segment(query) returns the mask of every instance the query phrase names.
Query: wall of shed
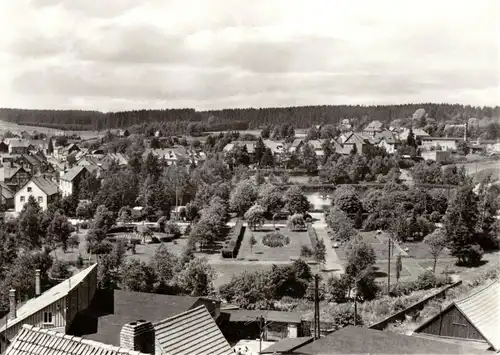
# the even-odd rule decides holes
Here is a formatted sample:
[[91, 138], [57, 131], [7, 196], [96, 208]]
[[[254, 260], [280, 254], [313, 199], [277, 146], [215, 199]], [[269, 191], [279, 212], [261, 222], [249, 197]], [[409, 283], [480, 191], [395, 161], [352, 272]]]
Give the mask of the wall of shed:
[[[28, 324], [45, 329], [64, 328], [66, 325], [66, 300], [64, 296], [63, 298], [44, 308], [27, 318], [12, 327], [8, 326], [7, 333], [7, 338], [10, 340], [15, 337], [21, 328], [23, 324]], [[52, 312], [53, 324], [44, 324], [44, 312]], [[15, 320], [8, 320], [9, 323]]]
[[66, 322], [66, 331], [68, 331], [77, 313], [82, 311], [88, 309], [95, 295], [97, 286], [97, 267], [91, 272], [90, 272], [84, 280], [68, 294], [67, 298], [66, 307], [67, 311]]
[[470, 339], [481, 340], [485, 340], [475, 328], [462, 314], [456, 307], [452, 307], [440, 316], [419, 331], [422, 333], [450, 337]]

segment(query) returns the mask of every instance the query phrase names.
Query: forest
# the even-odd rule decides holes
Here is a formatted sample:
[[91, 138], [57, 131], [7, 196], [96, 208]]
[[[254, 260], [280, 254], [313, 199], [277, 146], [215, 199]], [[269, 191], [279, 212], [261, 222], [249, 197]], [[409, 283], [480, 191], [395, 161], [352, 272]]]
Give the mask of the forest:
[[427, 113], [427, 117], [432, 118], [439, 122], [460, 123], [472, 117], [479, 119], [491, 117], [500, 117], [500, 107], [477, 107], [468, 105], [424, 103], [417, 104], [366, 106], [327, 105], [317, 106], [230, 109], [203, 111], [191, 109], [138, 110], [118, 112], [107, 112], [75, 110], [36, 110], [0, 108], [0, 120], [11, 122], [23, 125], [44, 126], [56, 129], [77, 130], [99, 130], [117, 128], [124, 128], [155, 123], [203, 122], [210, 131], [256, 129], [265, 126], [280, 124], [286, 122], [297, 128], [307, 128], [312, 125], [329, 124], [338, 125], [342, 119], [349, 118], [354, 126], [363, 125], [373, 120], [379, 120], [386, 124], [397, 119], [406, 119], [412, 117], [415, 111], [422, 108]]

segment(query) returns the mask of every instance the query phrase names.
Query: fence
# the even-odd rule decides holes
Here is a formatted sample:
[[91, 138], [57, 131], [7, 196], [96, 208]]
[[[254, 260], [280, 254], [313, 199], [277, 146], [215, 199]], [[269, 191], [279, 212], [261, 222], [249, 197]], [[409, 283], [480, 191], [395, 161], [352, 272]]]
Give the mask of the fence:
[[382, 330], [386, 328], [388, 324], [393, 323], [399, 320], [403, 320], [407, 314], [411, 314], [416, 312], [422, 310], [427, 303], [432, 300], [436, 298], [446, 298], [446, 291], [451, 288], [453, 288], [461, 284], [462, 280], [458, 281], [445, 287], [441, 290], [427, 297], [422, 300], [417, 302], [401, 311], [394, 314], [386, 318], [380, 322], [374, 324], [369, 327], [371, 329]]

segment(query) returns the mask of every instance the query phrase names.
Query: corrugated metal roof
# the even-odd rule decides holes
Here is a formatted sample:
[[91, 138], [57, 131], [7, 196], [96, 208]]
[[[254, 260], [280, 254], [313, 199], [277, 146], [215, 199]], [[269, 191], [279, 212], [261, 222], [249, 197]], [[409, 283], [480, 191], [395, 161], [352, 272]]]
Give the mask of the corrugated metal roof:
[[13, 340], [10, 346], [6, 350], [5, 355], [99, 355], [148, 355], [138, 351], [121, 348], [89, 340], [87, 340], [74, 336], [67, 335], [52, 330], [42, 329], [29, 325], [23, 325], [23, 327]]
[[500, 282], [497, 281], [489, 285], [465, 298], [455, 302], [456, 307], [462, 312], [484, 337], [496, 351], [500, 351]]
[[[97, 266], [97, 264], [95, 264], [78, 273], [70, 278], [60, 283], [46, 291], [39, 296], [28, 301], [17, 310], [17, 318], [8, 321], [8, 326], [9, 328], [19, 323], [21, 323], [27, 318], [42, 309], [50, 305], [64, 297], [73, 289], [81, 283]], [[5, 325], [4, 323], [0, 329], [0, 333], [5, 331]]]
[[156, 340], [157, 344], [166, 354], [173, 355], [225, 355], [234, 354], [230, 346], [207, 309], [203, 305], [201, 306], [159, 322], [154, 325], [156, 334]]

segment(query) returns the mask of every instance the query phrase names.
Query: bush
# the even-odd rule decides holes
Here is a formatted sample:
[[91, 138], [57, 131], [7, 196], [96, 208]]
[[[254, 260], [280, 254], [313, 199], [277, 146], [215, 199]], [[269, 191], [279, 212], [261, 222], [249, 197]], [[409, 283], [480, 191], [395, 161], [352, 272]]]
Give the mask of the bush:
[[79, 224], [79, 228], [84, 229], [85, 229], [85, 230], [89, 228], [90, 225], [89, 222], [82, 222], [80, 223]]
[[484, 252], [482, 248], [477, 244], [470, 246], [468, 253], [468, 260], [469, 264], [475, 266], [479, 264], [483, 256]]
[[431, 271], [427, 271], [422, 274], [414, 281], [400, 282], [393, 287], [391, 291], [391, 296], [398, 297], [411, 294], [412, 292], [437, 288], [450, 284], [453, 280], [448, 276], [437, 276]]
[[312, 257], [313, 253], [312, 249], [308, 246], [306, 245], [302, 245], [301, 247], [301, 251], [300, 256], [303, 257], [307, 258]]
[[298, 231], [305, 230], [306, 228], [306, 224], [303, 215], [299, 214], [294, 214], [288, 218], [287, 225], [290, 230], [294, 231]]
[[285, 236], [278, 232], [270, 232], [265, 235], [262, 239], [262, 243], [265, 245], [269, 247], [282, 247], [290, 243], [289, 237]]
[[[335, 331], [343, 328], [350, 325], [354, 325], [354, 310], [352, 305], [348, 304], [340, 307], [335, 313], [331, 314], [330, 320], [333, 324], [333, 330]], [[363, 324], [359, 311], [356, 318], [356, 322], [358, 326], [363, 325]]]
[[434, 223], [438, 223], [441, 222], [442, 218], [442, 216], [439, 212], [435, 211], [433, 211], [429, 216], [429, 220]]

